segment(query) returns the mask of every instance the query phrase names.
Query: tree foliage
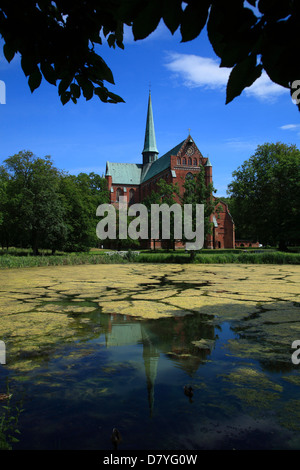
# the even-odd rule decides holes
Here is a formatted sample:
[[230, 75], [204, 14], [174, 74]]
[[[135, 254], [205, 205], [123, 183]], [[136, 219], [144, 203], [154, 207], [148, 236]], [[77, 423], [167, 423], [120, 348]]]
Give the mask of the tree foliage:
[[23, 151], [5, 160], [1, 171], [2, 175], [2, 180], [6, 181], [6, 193], [2, 203], [2, 208], [4, 216], [1, 226], [1, 234], [7, 246], [13, 242], [22, 246], [31, 246], [34, 254], [38, 254], [42, 239], [44, 246], [51, 249], [63, 239], [65, 235], [64, 212], [57, 190], [59, 171], [54, 167], [50, 157], [40, 158], [35, 157], [30, 151]]
[[92, 246], [96, 246], [97, 241], [95, 229], [97, 224], [96, 215], [97, 206], [103, 202], [108, 202], [107, 184], [105, 179], [93, 173], [87, 174], [82, 173], [76, 176], [66, 174], [55, 168], [50, 157], [39, 158], [29, 151], [22, 151], [17, 154], [6, 159], [0, 169], [0, 241], [3, 246], [31, 247], [34, 254], [38, 254], [41, 248], [53, 250], [80, 251], [87, 250]]
[[245, 238], [252, 238], [264, 244], [278, 245], [283, 250], [287, 245], [299, 242], [300, 220], [300, 152], [295, 145], [287, 145], [279, 142], [275, 144], [271, 143], [266, 143], [257, 147], [256, 153], [232, 174], [234, 178], [229, 187], [228, 192], [231, 197], [230, 209], [240, 237]]
[[[211, 217], [217, 208], [218, 201], [214, 198], [213, 193], [216, 191], [212, 183], [205, 185], [205, 179], [204, 168], [202, 167], [199, 172], [192, 178], [186, 178], [184, 185], [184, 191], [183, 195], [181, 199], [183, 204], [192, 204], [193, 208], [197, 204], [204, 204], [204, 239], [206, 239], [208, 235], [212, 233], [212, 224]], [[193, 231], [195, 229], [196, 220], [194, 216], [193, 221]], [[195, 256], [195, 252], [191, 251], [191, 257], [194, 258]], [[193, 214], [195, 214], [195, 210], [193, 210]]]
[[[157, 183], [155, 189], [143, 200], [143, 204], [148, 208], [149, 217], [149, 221], [148, 225], [149, 229], [149, 238], [151, 238], [151, 233], [150, 229], [151, 225], [151, 205], [154, 204], [160, 205], [165, 204], [170, 207], [176, 203], [176, 199], [178, 198], [180, 193], [178, 184], [168, 183], [164, 178], [160, 178]], [[175, 250], [174, 223], [174, 214], [171, 210], [170, 217], [170, 239], [165, 239], [163, 244], [168, 250], [171, 249]], [[162, 215], [159, 220], [159, 232], [162, 236]]]
[[14, 0], [0, 0], [0, 33], [5, 41], [3, 52], [9, 63], [17, 52], [21, 55], [21, 65], [32, 91], [39, 87], [43, 76], [50, 84], [58, 85], [58, 92], [63, 105], [71, 99], [75, 104], [82, 93], [87, 100], [96, 95], [104, 102], [117, 103], [124, 100], [107, 89], [106, 82], [114, 84], [113, 73], [98, 52], [105, 40], [111, 48], [118, 47], [124, 50], [123, 35], [124, 25], [131, 27], [135, 40], [143, 40], [153, 32], [162, 20], [172, 35], [179, 29], [182, 43], [193, 40], [207, 28], [208, 37], [214, 51], [221, 60], [220, 66], [232, 68], [227, 85], [226, 103], [230, 102], [255, 81], [265, 70], [272, 81], [293, 91], [293, 82], [300, 79], [300, 64], [295, 58], [295, 53], [299, 35], [300, 5], [297, 0], [192, 0], [75, 0], [38, 0]]

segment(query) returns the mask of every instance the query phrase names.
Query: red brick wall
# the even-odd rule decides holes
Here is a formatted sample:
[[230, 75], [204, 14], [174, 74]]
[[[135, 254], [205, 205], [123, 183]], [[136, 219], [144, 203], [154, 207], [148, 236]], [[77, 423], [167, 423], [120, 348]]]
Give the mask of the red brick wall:
[[235, 246], [238, 247], [255, 247], [255, 248], [259, 247], [259, 242], [254, 242], [250, 240], [236, 240], [235, 242]]
[[[127, 202], [129, 205], [129, 201], [132, 204], [140, 201], [140, 186], [136, 185], [124, 185], [112, 184], [109, 189], [110, 195], [110, 203], [114, 205], [118, 205], [117, 198], [117, 190], [120, 189], [121, 191], [120, 195], [127, 198]], [[134, 195], [132, 200], [130, 200], [130, 191], [132, 190]]]
[[216, 210], [215, 215], [218, 227], [214, 228], [214, 234], [213, 238], [214, 242], [214, 249], [221, 248], [235, 248], [234, 224], [229, 212], [227, 205], [223, 201], [219, 201], [218, 205], [217, 205], [216, 209], [221, 208], [221, 211], [217, 212]]

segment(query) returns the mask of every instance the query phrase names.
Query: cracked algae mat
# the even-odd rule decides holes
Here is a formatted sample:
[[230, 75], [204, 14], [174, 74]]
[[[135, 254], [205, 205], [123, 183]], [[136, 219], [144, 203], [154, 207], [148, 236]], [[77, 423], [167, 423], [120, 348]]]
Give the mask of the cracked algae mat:
[[[12, 353], [20, 348], [24, 351], [37, 354], [43, 348], [50, 348], [60, 341], [74, 341], [90, 329], [95, 328], [94, 313], [120, 314], [142, 318], [153, 319], [164, 317], [198, 314], [204, 314], [207, 319], [217, 324], [227, 321], [237, 324], [237, 331], [243, 331], [244, 336], [242, 340], [229, 340], [229, 350], [235, 354], [269, 354], [270, 337], [279, 347], [284, 343], [300, 338], [299, 285], [300, 275], [300, 267], [293, 265], [165, 265], [137, 264], [119, 265], [106, 265], [60, 266], [4, 270], [0, 271], [0, 312], [1, 338], [9, 345]], [[254, 352], [249, 346], [252, 338], [261, 339]]]

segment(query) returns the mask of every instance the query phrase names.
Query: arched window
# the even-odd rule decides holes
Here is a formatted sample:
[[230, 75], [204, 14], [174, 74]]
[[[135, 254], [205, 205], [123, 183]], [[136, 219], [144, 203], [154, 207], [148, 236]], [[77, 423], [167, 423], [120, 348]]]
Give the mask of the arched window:
[[182, 162], [183, 165], [186, 165], [186, 159], [187, 158], [183, 157]]
[[197, 160], [198, 159], [194, 158], [193, 163], [194, 166], [197, 166]]
[[188, 161], [188, 165], [191, 166], [192, 164], [192, 160], [189, 156]]
[[129, 194], [129, 203], [133, 203], [134, 201], [135, 192], [134, 189], [130, 189]]
[[116, 201], [118, 202], [120, 197], [120, 195], [121, 197], [123, 193], [121, 188], [117, 188], [116, 197]]
[[186, 175], [185, 179], [187, 180], [190, 179], [194, 179], [194, 177], [192, 173], [190, 172], [189, 171]]
[[177, 164], [180, 165], [181, 165], [181, 160], [179, 156], [177, 159]]

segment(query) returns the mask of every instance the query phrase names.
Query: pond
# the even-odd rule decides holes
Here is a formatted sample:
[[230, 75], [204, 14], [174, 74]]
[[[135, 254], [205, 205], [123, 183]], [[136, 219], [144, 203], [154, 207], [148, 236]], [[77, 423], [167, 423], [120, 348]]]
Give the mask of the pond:
[[[204, 267], [187, 272], [173, 266], [162, 276], [155, 267], [145, 278], [133, 268], [121, 267], [123, 276], [131, 270], [138, 278], [122, 282], [114, 275], [108, 288], [106, 277], [111, 275], [105, 266], [101, 279], [95, 279], [94, 273], [76, 270], [26, 270], [8, 274], [2, 285], [1, 335], [7, 346], [7, 363], [0, 366], [0, 392], [4, 392], [9, 381], [11, 413], [20, 402], [23, 409], [19, 419], [19, 442], [12, 444], [13, 449], [83, 449], [105, 450], [113, 448], [110, 439], [112, 428], [117, 427], [122, 435], [120, 450], [245, 449], [300, 449], [299, 427], [300, 415], [300, 380], [299, 367], [291, 362], [291, 340], [300, 329], [299, 309], [296, 285], [281, 292], [278, 282], [275, 293], [268, 298], [261, 292], [260, 303], [247, 292], [248, 300], [237, 301], [229, 303], [224, 299], [212, 309], [206, 300], [217, 290], [226, 294], [221, 274], [228, 284], [228, 272], [213, 268], [204, 275]], [[119, 303], [140, 298], [142, 311], [152, 294], [156, 293], [153, 308], [164, 312], [158, 317], [127, 313], [131, 305], [133, 312], [137, 308], [135, 304], [121, 305], [126, 314], [118, 311]], [[257, 280], [257, 271], [231, 271], [236, 279]], [[281, 273], [280, 281], [289, 279], [291, 286], [298, 275], [288, 270]], [[163, 306], [176, 306], [177, 310], [170, 313], [158, 306], [158, 299], [163, 299]], [[80, 289], [70, 285], [68, 276], [82, 280]], [[184, 385], [193, 386], [193, 397], [184, 394]], [[219, 274], [219, 281], [212, 287], [213, 269]], [[191, 275], [199, 272], [201, 279], [192, 285]], [[196, 307], [196, 299], [203, 296], [203, 308]], [[100, 300], [107, 295], [106, 308]], [[274, 280], [275, 272], [271, 268], [269, 274]], [[265, 280], [266, 269], [260, 273]]]

